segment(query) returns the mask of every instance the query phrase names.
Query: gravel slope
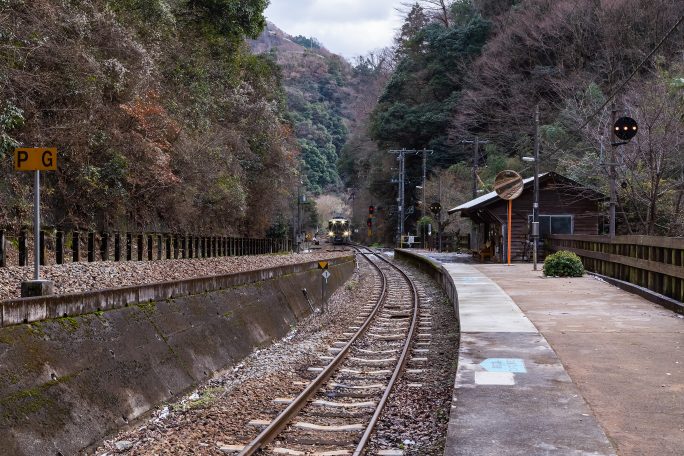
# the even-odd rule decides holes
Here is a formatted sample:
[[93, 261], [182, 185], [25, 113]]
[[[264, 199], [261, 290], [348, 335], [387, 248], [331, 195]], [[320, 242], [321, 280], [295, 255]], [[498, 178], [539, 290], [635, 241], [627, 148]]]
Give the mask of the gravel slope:
[[[234, 257], [149, 261], [74, 263], [41, 267], [41, 278], [54, 281], [56, 294], [62, 294], [153, 283], [263, 269], [292, 264], [304, 263], [349, 255], [349, 251], [339, 250], [300, 254], [280, 254]], [[20, 297], [20, 283], [33, 278], [33, 267], [8, 266], [0, 269], [0, 300]]]

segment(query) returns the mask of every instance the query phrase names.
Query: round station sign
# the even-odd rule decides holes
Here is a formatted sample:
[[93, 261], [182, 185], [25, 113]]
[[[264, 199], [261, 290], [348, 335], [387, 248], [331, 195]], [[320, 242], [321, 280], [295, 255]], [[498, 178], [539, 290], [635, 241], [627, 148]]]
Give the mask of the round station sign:
[[503, 199], [508, 200], [512, 200], [520, 196], [523, 190], [523, 178], [516, 172], [512, 170], [505, 170], [497, 174], [494, 184], [494, 188], [497, 194]]

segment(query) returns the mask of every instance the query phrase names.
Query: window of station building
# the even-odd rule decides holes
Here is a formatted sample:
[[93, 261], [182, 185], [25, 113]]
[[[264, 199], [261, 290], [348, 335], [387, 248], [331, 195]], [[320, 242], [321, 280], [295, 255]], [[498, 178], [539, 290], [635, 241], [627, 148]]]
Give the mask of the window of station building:
[[[550, 235], [573, 234], [574, 230], [573, 219], [572, 215], [539, 215], [540, 231], [540, 237], [546, 237]], [[532, 223], [532, 216], [528, 215], [528, 223]]]

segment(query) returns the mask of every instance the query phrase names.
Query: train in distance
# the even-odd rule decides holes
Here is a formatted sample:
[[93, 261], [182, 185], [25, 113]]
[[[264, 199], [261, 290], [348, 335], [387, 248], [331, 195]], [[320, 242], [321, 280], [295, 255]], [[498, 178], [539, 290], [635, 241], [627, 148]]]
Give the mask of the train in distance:
[[351, 227], [350, 220], [341, 216], [334, 216], [328, 223], [328, 240], [334, 245], [345, 245], [350, 242], [351, 232]]

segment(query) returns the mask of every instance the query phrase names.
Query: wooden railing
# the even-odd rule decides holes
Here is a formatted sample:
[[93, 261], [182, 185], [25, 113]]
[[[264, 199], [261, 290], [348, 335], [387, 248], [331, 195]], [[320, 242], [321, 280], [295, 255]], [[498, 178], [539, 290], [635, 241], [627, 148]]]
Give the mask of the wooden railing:
[[[224, 236], [203, 236], [173, 233], [109, 232], [45, 230], [40, 232], [41, 239], [39, 257], [40, 265], [85, 261], [149, 261], [167, 259], [186, 259], [267, 254], [291, 251], [294, 247], [291, 239], [258, 238], [240, 238]], [[17, 266], [27, 266], [31, 261], [34, 242], [28, 230], [21, 230], [14, 237], [0, 229], [0, 268], [10, 264], [9, 257], [14, 255]]]
[[684, 303], [684, 238], [645, 236], [618, 236], [612, 239], [606, 236], [566, 235], [556, 235], [549, 238], [552, 251], [566, 250], [574, 252], [582, 258], [585, 268], [590, 271], [634, 284]]

